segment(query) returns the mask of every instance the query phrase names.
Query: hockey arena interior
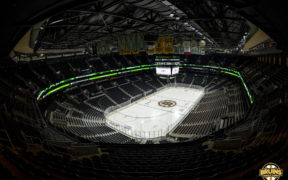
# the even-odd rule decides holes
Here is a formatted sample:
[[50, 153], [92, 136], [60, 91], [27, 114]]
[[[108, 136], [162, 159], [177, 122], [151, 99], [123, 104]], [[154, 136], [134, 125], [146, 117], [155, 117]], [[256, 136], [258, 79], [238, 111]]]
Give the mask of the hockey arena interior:
[[1, 17], [3, 25], [0, 67], [0, 110], [0, 179], [80, 179], [87, 180], [98, 179], [113, 180], [140, 179], [144, 180], [185, 179], [285, 179], [288, 162], [288, 85], [288, 35], [285, 27], [287, 15], [284, 3], [265, 0], [107, 0], [94, 0], [80, 1], [72, 0], [20, 1], [16, 0], [1, 9], [6, 14]]

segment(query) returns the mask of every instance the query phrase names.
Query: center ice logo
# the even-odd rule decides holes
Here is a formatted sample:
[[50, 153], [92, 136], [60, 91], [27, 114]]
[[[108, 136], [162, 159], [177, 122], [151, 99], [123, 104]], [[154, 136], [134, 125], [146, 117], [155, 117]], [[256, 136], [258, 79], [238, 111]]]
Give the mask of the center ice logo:
[[159, 101], [158, 104], [159, 106], [164, 107], [174, 107], [176, 104], [176, 102], [171, 100], [161, 100], [163, 101]]

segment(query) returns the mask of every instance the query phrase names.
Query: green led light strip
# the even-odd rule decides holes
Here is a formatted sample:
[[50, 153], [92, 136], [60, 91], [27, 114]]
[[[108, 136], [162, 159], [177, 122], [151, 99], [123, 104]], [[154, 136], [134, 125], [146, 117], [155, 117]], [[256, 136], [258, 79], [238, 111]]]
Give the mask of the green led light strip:
[[[40, 92], [37, 97], [37, 100], [43, 99], [53, 93], [66, 87], [83, 82], [90, 80], [100, 79], [102, 78], [114, 76], [118, 75], [121, 72], [129, 73], [130, 72], [140, 71], [145, 70], [149, 70], [151, 65], [140, 65], [142, 66], [137, 66], [124, 68], [113, 70], [112, 70], [85, 75], [75, 77], [65, 80], [63, 80], [57, 83], [51, 85], [47, 88], [41, 91]], [[103, 74], [107, 72], [116, 72], [114, 73], [105, 74]], [[62, 86], [61, 84], [65, 83], [66, 82], [71, 82], [63, 85]], [[83, 79], [85, 77], [89, 77], [91, 78], [87, 79]], [[135, 67], [138, 67], [138, 69], [135, 69]], [[99, 74], [98, 76], [96, 76], [95, 75]], [[95, 77], [91, 77], [89, 76], [93, 76]], [[101, 74], [105, 75], [99, 75]], [[61, 86], [57, 86], [59, 85], [61, 85]], [[82, 80], [77, 80], [80, 79]], [[78, 81], [73, 81], [76, 80]], [[142, 68], [139, 68], [140, 67]], [[127, 71], [128, 70], [130, 71]], [[55, 87], [57, 88], [54, 88]]]
[[117, 73], [110, 73], [112, 74], [108, 74], [94, 77], [88, 79], [91, 80], [100, 79], [101, 78], [113, 76], [119, 74]]
[[150, 69], [148, 66], [147, 68], [135, 69], [131, 70], [131, 72], [141, 71], [142, 70], [146, 70]]
[[[123, 68], [112, 70], [105, 71], [79, 76], [67, 79], [51, 85], [45, 89], [39, 92], [38, 97], [37, 95], [37, 99], [38, 101], [41, 97], [44, 98], [53, 93], [66, 87], [83, 82], [107, 77], [116, 76], [116, 75], [126, 73], [152, 69], [154, 67], [159, 66], [163, 66], [159, 64], [152, 64], [150, 65], [145, 65], [135, 66]], [[212, 69], [221, 70], [223, 73], [231, 75], [236, 77], [240, 79], [246, 91], [247, 95], [249, 98], [251, 105], [254, 102], [252, 96], [249, 91], [242, 76], [241, 75], [238, 71], [222, 67], [204, 65], [188, 64], [181, 64], [178, 66], [187, 67], [209, 68]], [[88, 77], [90, 78], [88, 79], [84, 79]]]
[[70, 78], [65, 80], [63, 80], [57, 83], [53, 84], [41, 91], [40, 92], [37, 97], [37, 101], [38, 100], [42, 97], [44, 97], [41, 95], [43, 95], [47, 92], [55, 87], [65, 83], [71, 82], [77, 79], [80, 79], [89, 77], [98, 75], [103, 74], [114, 72], [119, 72], [127, 70], [141, 68], [145, 67], [149, 67], [152, 65], [140, 65], [138, 66], [134, 66], [130, 67], [122, 68], [111, 70], [99, 72], [90, 74], [84, 75], [79, 76]]
[[48, 92], [47, 95], [53, 94], [52, 93], [64, 88], [70, 86], [70, 83], [66, 84], [65, 84], [54, 89]]
[[239, 78], [239, 75], [234, 73], [229, 72], [225, 72], [225, 73]]

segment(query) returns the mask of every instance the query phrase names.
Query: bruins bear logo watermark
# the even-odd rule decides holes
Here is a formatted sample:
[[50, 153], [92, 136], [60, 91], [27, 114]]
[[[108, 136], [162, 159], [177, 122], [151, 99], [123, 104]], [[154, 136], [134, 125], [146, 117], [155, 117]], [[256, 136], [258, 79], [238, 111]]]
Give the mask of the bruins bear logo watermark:
[[163, 101], [159, 101], [158, 104], [159, 106], [164, 107], [172, 107], [176, 105], [176, 102], [171, 100], [161, 100]]
[[277, 180], [283, 175], [283, 171], [277, 164], [273, 163], [270, 163], [272, 162], [266, 164], [262, 167], [263, 168], [259, 170], [259, 177], [260, 175], [263, 179], [264, 180]]

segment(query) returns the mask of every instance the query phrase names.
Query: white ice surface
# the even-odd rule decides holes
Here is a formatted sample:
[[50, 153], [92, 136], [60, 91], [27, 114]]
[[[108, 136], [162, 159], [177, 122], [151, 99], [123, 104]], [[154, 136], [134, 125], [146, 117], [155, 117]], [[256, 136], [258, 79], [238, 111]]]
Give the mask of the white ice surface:
[[[198, 103], [202, 98], [204, 94], [203, 90], [195, 89], [191, 88], [177, 87], [169, 87], [154, 93], [135, 102], [131, 104], [116, 110], [108, 114], [106, 118], [107, 125], [124, 133], [134, 137], [141, 138], [154, 138], [164, 136], [184, 118]], [[162, 107], [158, 105], [158, 102], [163, 100], [171, 100], [176, 102], [176, 105], [173, 107]]]

